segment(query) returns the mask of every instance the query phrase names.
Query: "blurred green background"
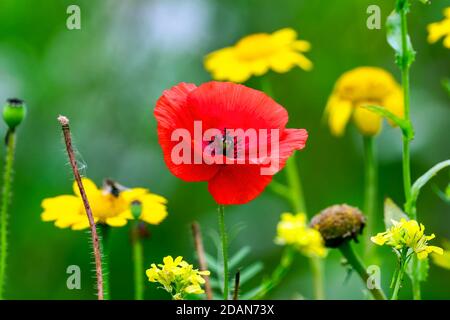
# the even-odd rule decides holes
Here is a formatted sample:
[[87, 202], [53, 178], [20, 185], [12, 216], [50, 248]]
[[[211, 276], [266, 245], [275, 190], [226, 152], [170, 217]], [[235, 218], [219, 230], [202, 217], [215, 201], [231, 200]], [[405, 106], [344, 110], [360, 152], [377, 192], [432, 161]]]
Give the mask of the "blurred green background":
[[[185, 183], [173, 177], [165, 166], [156, 135], [156, 122], [152, 114], [155, 103], [163, 90], [183, 81], [199, 84], [211, 79], [201, 63], [208, 52], [232, 44], [243, 36], [256, 32], [272, 32], [286, 26], [297, 30], [300, 38], [311, 41], [313, 48], [307, 55], [315, 64], [312, 73], [296, 69], [287, 74], [269, 73], [277, 100], [288, 109], [290, 116], [289, 127], [306, 128], [310, 134], [307, 147], [298, 157], [308, 210], [311, 216], [330, 204], [345, 203], [363, 207], [363, 160], [361, 136], [351, 126], [342, 139], [333, 138], [321, 120], [325, 104], [336, 79], [345, 71], [361, 65], [380, 66], [392, 72], [400, 80], [392, 52], [385, 41], [385, 30], [367, 30], [366, 23], [368, 5], [379, 4], [383, 22], [392, 9], [395, 1], [351, 0], [340, 1], [318, 0], [242, 0], [66, 1], [1, 0], [0, 5], [0, 101], [16, 96], [26, 100], [29, 112], [18, 133], [13, 202], [11, 210], [6, 295], [9, 299], [94, 299], [94, 282], [87, 233], [57, 228], [40, 220], [42, 198], [71, 193], [72, 178], [56, 117], [62, 113], [71, 119], [73, 135], [79, 152], [87, 165], [84, 173], [98, 184], [108, 176], [125, 185], [146, 187], [169, 199], [169, 216], [160, 226], [150, 226], [151, 238], [145, 244], [145, 265], [160, 261], [164, 255], [182, 255], [190, 262], [196, 264], [189, 224], [195, 219], [201, 223], [208, 252], [216, 252], [208, 234], [217, 230], [216, 206], [203, 183]], [[449, 98], [440, 85], [441, 79], [450, 76], [450, 51], [439, 44], [429, 45], [426, 40], [426, 24], [442, 19], [442, 9], [450, 4], [448, 0], [441, 0], [425, 6], [415, 0], [409, 20], [413, 44], [418, 54], [411, 71], [412, 93], [412, 116], [417, 135], [412, 144], [412, 177], [416, 178], [437, 162], [448, 158]], [[267, 189], [261, 196], [249, 204], [227, 208], [226, 217], [228, 227], [245, 226], [231, 242], [230, 252], [234, 252], [245, 245], [251, 246], [252, 252], [246, 263], [256, 260], [263, 261], [265, 269], [258, 279], [272, 271], [278, 262], [282, 249], [273, 242], [279, 214], [291, 208]], [[400, 132], [386, 125], [377, 140], [380, 189], [378, 207], [382, 207], [383, 198], [390, 195], [399, 205], [403, 202]], [[133, 298], [133, 280], [128, 227], [113, 229], [111, 240], [111, 294], [114, 299]], [[431, 185], [444, 189], [449, 179], [448, 171], [439, 175], [423, 190], [418, 203], [418, 215], [429, 231], [437, 234], [434, 244], [450, 237], [449, 207], [437, 197]], [[346, 271], [340, 264], [340, 253], [332, 251], [326, 261], [326, 295], [332, 299], [364, 299], [360, 280], [354, 274], [345, 284]], [[307, 260], [299, 254], [286, 279], [268, 296], [275, 299], [312, 298], [312, 284]], [[450, 299], [450, 272], [432, 265], [429, 280], [423, 287], [423, 298]], [[376, 250], [382, 255], [382, 282], [386, 291], [395, 266], [395, 257], [386, 246]], [[82, 274], [82, 290], [68, 290], [66, 268], [73, 264], [80, 265]], [[66, 9], [72, 3], [81, 7], [81, 30], [68, 30]], [[154, 284], [146, 283], [145, 297], [167, 299], [168, 295]], [[410, 298], [409, 281], [406, 279], [401, 298]], [[252, 79], [248, 85], [259, 87], [258, 79]], [[281, 172], [275, 179], [283, 182], [284, 176]], [[6, 128], [2, 122], [0, 134], [4, 135]], [[380, 211], [379, 231], [383, 230]]]

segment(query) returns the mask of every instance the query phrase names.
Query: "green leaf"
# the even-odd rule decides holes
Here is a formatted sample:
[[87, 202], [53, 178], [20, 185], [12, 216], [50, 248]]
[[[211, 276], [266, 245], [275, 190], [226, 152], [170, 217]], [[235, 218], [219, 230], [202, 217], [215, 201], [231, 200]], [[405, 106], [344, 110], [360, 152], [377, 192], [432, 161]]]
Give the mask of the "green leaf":
[[251, 251], [250, 247], [248, 246], [244, 246], [246, 247], [243, 247], [235, 254], [233, 256], [229, 261], [229, 268], [232, 269], [233, 269], [238, 266], [238, 264], [242, 262], [242, 260], [246, 258]]
[[450, 166], [450, 159], [441, 162], [437, 164], [430, 169], [424, 174], [415, 181], [411, 188], [411, 194], [410, 201], [406, 203], [406, 211], [411, 214], [415, 213], [416, 202], [421, 189], [427, 183], [441, 170], [449, 166]]
[[388, 198], [386, 198], [384, 204], [384, 221], [386, 229], [388, 229], [393, 226], [392, 221], [392, 220], [396, 221], [400, 221], [403, 218], [409, 221], [409, 217], [394, 203], [392, 199]]
[[427, 258], [422, 260], [418, 260], [414, 255], [407, 265], [406, 272], [411, 279], [416, 279], [420, 282], [424, 282], [427, 280], [429, 267], [429, 259]]
[[220, 265], [217, 263], [216, 259], [215, 259], [207, 253], [205, 253], [205, 256], [208, 267], [208, 269], [214, 273], [219, 274], [221, 269]]
[[263, 263], [259, 261], [258, 261], [256, 262], [255, 262], [250, 265], [242, 270], [240, 276], [240, 284], [242, 285], [249, 281], [251, 279], [256, 275], [263, 270]]
[[443, 79], [442, 81], [442, 85], [444, 89], [448, 94], [450, 97], [450, 79]]
[[240, 295], [240, 299], [243, 300], [249, 300], [254, 299], [263, 288], [263, 285], [260, 285], [252, 289], [246, 291], [245, 293], [241, 293]]
[[400, 10], [404, 10], [407, 11], [407, 8], [398, 8], [395, 10], [388, 16], [386, 24], [387, 34], [387, 40], [389, 45], [394, 49], [396, 56], [396, 62], [399, 67], [403, 69], [407, 68], [411, 65], [415, 58], [415, 52], [412, 46], [409, 36], [407, 34], [406, 43], [406, 49], [403, 53], [402, 39], [401, 20]]
[[373, 112], [392, 121], [393, 122], [402, 130], [403, 135], [410, 140], [414, 139], [414, 134], [413, 129], [411, 124], [408, 120], [402, 119], [397, 116], [385, 108], [380, 106], [372, 105], [367, 105], [362, 107]]

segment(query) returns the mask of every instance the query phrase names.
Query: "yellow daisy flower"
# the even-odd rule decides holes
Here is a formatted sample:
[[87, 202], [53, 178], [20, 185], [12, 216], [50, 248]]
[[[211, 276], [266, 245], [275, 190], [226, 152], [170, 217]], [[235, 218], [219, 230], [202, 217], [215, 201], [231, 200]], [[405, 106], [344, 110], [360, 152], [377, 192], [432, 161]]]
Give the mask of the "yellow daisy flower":
[[309, 51], [311, 46], [309, 42], [302, 40], [297, 40], [297, 32], [289, 28], [284, 28], [271, 34], [265, 33], [258, 33], [247, 36], [238, 41], [234, 46], [221, 49], [213, 52], [206, 56], [205, 61], [205, 67], [212, 75], [215, 80], [223, 80], [241, 83], [249, 79], [252, 75], [261, 76], [271, 69], [277, 72], [282, 73], [287, 72], [296, 66], [308, 71], [312, 69], [313, 63], [301, 53]]
[[150, 268], [146, 270], [146, 274], [150, 282], [159, 282], [167, 292], [171, 294], [174, 300], [183, 300], [186, 294], [201, 294], [205, 292], [200, 286], [205, 283], [203, 276], [210, 276], [210, 271], [200, 271], [193, 268], [193, 265], [189, 264], [180, 256], [175, 259], [170, 256], [166, 256], [163, 260], [163, 264], [152, 264]]
[[429, 246], [427, 241], [434, 239], [435, 235], [426, 236], [424, 233], [425, 227], [414, 220], [401, 219], [400, 222], [392, 221], [393, 226], [386, 231], [378, 234], [375, 236], [371, 237], [371, 241], [378, 245], [388, 245], [399, 251], [405, 248], [410, 248], [413, 252], [417, 254], [417, 258], [421, 260], [427, 258], [429, 253], [435, 253], [441, 255], [443, 254], [443, 249], [436, 246]]
[[282, 213], [280, 221], [277, 226], [277, 236], [274, 242], [281, 245], [293, 245], [303, 254], [309, 257], [326, 257], [327, 251], [324, 245], [324, 241], [319, 231], [308, 226], [306, 216], [305, 214], [301, 213], [294, 215], [290, 213]]
[[[102, 189], [98, 188], [93, 181], [84, 177], [82, 180], [93, 214], [95, 222], [106, 224], [110, 226], [117, 227], [126, 225], [127, 221], [134, 218], [131, 209], [131, 205], [138, 202], [141, 206], [141, 212], [139, 219], [151, 224], [159, 224], [167, 216], [166, 199], [158, 195], [150, 193], [147, 189], [141, 188], [128, 189], [110, 180], [106, 180]], [[41, 204], [44, 211], [41, 215], [42, 221], [54, 221], [55, 225], [60, 228], [65, 228], [70, 227], [74, 230], [81, 230], [89, 227], [89, 223], [76, 182], [74, 182], [73, 187], [74, 195], [63, 195], [51, 198], [44, 199]]]
[[427, 28], [428, 30], [428, 42], [432, 43], [436, 43], [438, 41], [442, 38], [444, 38], [443, 43], [445, 47], [450, 49], [450, 7], [446, 7], [448, 8], [444, 9], [444, 14], [445, 18], [441, 21], [429, 24]]
[[[382, 117], [373, 112], [363, 108], [363, 106], [374, 105], [386, 108], [392, 113], [400, 118], [404, 118], [404, 113], [403, 94], [400, 86], [395, 80], [391, 74], [382, 69], [374, 67], [359, 67], [345, 73], [339, 78], [329, 99], [326, 107], [325, 114], [328, 119], [328, 123], [331, 133], [336, 136], [343, 136], [346, 126], [352, 116], [354, 122], [359, 130], [363, 135], [371, 136], [375, 135], [381, 130], [382, 122]], [[390, 120], [389, 124], [394, 125]]]

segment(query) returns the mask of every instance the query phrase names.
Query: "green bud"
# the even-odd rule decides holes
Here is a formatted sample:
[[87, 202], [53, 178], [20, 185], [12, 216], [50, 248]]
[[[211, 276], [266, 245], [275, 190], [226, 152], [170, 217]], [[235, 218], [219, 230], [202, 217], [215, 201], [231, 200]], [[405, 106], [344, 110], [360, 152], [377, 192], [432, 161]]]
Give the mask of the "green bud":
[[8, 99], [3, 109], [3, 118], [5, 122], [8, 126], [10, 130], [14, 130], [24, 119], [26, 114], [26, 107], [24, 101], [16, 98], [11, 98], [13, 99]]
[[139, 219], [141, 215], [142, 209], [142, 205], [140, 201], [133, 201], [131, 204], [131, 212], [133, 216], [135, 219]]
[[334, 248], [339, 247], [344, 242], [353, 239], [357, 241], [356, 237], [361, 234], [365, 224], [365, 218], [358, 208], [349, 206], [345, 204], [340, 205], [334, 205], [323, 210], [311, 219], [311, 226], [320, 232], [324, 240], [327, 247]]

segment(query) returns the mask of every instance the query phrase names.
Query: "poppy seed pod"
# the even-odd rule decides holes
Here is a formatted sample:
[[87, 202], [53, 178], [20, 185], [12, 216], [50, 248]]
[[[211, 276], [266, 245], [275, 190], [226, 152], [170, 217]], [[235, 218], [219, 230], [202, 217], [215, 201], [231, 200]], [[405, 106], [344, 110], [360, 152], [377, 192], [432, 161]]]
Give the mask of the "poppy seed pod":
[[23, 120], [26, 114], [26, 109], [24, 101], [16, 98], [11, 98], [13, 99], [8, 99], [3, 109], [3, 118], [5, 122], [8, 126], [12, 132]]
[[339, 247], [344, 242], [348, 240], [355, 239], [361, 233], [365, 225], [365, 218], [359, 209], [345, 204], [340, 205], [334, 205], [323, 210], [311, 219], [311, 227], [316, 228], [321, 234], [325, 241], [325, 246], [332, 248]]

